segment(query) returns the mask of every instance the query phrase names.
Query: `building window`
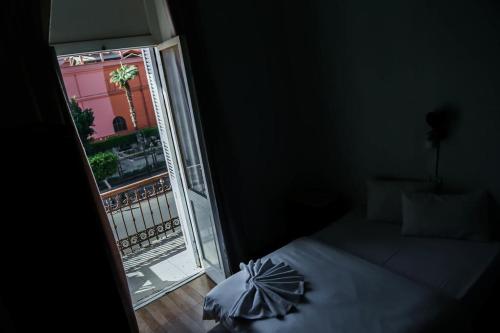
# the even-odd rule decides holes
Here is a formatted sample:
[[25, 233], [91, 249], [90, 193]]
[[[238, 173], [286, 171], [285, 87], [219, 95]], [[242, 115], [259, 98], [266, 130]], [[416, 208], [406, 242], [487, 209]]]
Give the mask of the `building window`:
[[120, 116], [113, 118], [113, 127], [115, 132], [117, 132], [127, 130], [127, 126], [126, 122], [124, 118]]

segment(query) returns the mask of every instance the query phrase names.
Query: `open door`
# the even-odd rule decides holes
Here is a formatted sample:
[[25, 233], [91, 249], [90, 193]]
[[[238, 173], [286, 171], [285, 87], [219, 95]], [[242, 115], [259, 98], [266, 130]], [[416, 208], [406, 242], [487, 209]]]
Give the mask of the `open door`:
[[171, 135], [172, 145], [169, 150], [174, 163], [178, 167], [179, 181], [179, 193], [181, 194], [187, 219], [191, 224], [191, 229], [196, 245], [197, 251], [207, 275], [217, 283], [224, 279], [228, 268], [218, 216], [217, 206], [214, 198], [213, 191], [199, 119], [194, 101], [190, 92], [191, 83], [186, 75], [185, 64], [179, 37], [176, 37], [155, 47], [155, 52], [162, 92], [164, 99], [167, 126]]

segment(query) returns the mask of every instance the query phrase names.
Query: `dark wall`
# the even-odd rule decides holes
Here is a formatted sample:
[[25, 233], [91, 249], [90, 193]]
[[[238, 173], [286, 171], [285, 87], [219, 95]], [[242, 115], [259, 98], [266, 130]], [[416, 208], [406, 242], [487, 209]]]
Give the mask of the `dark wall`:
[[434, 152], [426, 147], [426, 113], [444, 105], [452, 106], [458, 116], [450, 136], [442, 145], [440, 174], [450, 187], [489, 187], [499, 197], [500, 187], [498, 144], [500, 140], [500, 64], [498, 6], [495, 1], [367, 1], [355, 0], [286, 2], [182, 1], [170, 0], [178, 32], [187, 38], [216, 186], [219, 194], [230, 252], [234, 254], [233, 265], [279, 243], [280, 236], [287, 226], [283, 201], [295, 189], [314, 186], [342, 192], [356, 203], [364, 202], [364, 181], [371, 176], [382, 175], [426, 178], [432, 176]]
[[2, 120], [0, 124], [2, 191], [2, 214], [0, 220], [0, 254], [1, 258], [0, 289], [0, 332], [33, 332], [40, 331], [55, 332], [133, 332], [126, 314], [133, 314], [130, 300], [120, 295], [118, 273], [111, 261], [112, 254], [106, 242], [96, 200], [96, 187], [87, 176], [89, 171], [81, 154], [81, 148], [69, 116], [55, 70], [57, 62], [46, 41], [49, 1], [36, 2], [17, 0], [3, 3], [1, 25], [4, 33], [1, 54], [9, 58], [1, 62], [9, 65], [2, 67], [5, 94], [2, 98]]
[[425, 122], [425, 114], [440, 106], [447, 105], [454, 109], [457, 117], [449, 137], [442, 145], [440, 173], [446, 186], [454, 187], [477, 188], [488, 187], [500, 198], [500, 54], [500, 27], [498, 2], [492, 1], [351, 1], [316, 1], [317, 25], [321, 62], [324, 70], [319, 87], [324, 98], [321, 109], [329, 118], [330, 133], [325, 137], [331, 150], [328, 163], [333, 171], [327, 179], [359, 202], [364, 200], [364, 182], [367, 177], [378, 175], [393, 175], [425, 178], [432, 175], [434, 153], [425, 146], [426, 133], [429, 129]]
[[[309, 51], [302, 46], [310, 44], [309, 37], [300, 20], [302, 10], [313, 10], [305, 6], [289, 6], [286, 1], [258, 2], [246, 2], [224, 1], [210, 2], [193, 0], [189, 1], [170, 1], [178, 33], [186, 37], [194, 76], [210, 159], [225, 225], [226, 237], [234, 268], [239, 261], [260, 255], [284, 241], [287, 222], [284, 218], [284, 204], [287, 193], [315, 178], [311, 169], [316, 167], [317, 154], [308, 148], [308, 138], [317, 136], [316, 121], [311, 115], [310, 101], [315, 101], [311, 83], [296, 79], [306, 74], [310, 76], [308, 59], [301, 60]], [[291, 25], [298, 27], [293, 31], [289, 29]], [[298, 65], [305, 63], [307, 68]], [[294, 45], [298, 40], [300, 47]]]

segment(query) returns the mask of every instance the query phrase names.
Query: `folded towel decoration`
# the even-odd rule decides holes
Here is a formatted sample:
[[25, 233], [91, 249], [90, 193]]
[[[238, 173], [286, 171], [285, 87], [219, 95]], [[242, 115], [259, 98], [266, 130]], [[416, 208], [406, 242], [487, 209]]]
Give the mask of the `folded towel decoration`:
[[229, 317], [234, 318], [256, 319], [285, 316], [295, 304], [299, 302], [301, 297], [304, 293], [304, 277], [289, 266], [283, 262], [275, 264], [269, 258], [264, 261], [258, 259], [254, 262], [252, 259], [247, 265], [240, 263], [240, 269], [245, 271], [248, 275], [246, 282], [246, 289], [239, 297], [233, 306], [229, 313]]

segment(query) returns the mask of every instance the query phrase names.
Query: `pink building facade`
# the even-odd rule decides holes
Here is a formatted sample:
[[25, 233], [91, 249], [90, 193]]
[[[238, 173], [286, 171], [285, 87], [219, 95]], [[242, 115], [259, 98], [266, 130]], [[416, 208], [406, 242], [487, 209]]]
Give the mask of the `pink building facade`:
[[[131, 120], [125, 92], [109, 82], [109, 74], [123, 63], [125, 65], [135, 65], [139, 70], [139, 75], [129, 82], [132, 92], [132, 97], [136, 111], [137, 124], [139, 129], [157, 126], [150, 93], [143, 61], [139, 50], [130, 50], [128, 54], [134, 56], [115, 59], [105, 59], [101, 56], [100, 61], [87, 62], [83, 61], [78, 64], [68, 60], [69, 58], [59, 59], [63, 79], [68, 97], [76, 99], [82, 108], [92, 108], [94, 115], [94, 139], [101, 140], [110, 136], [127, 134], [133, 132], [134, 128]], [[123, 126], [116, 126], [120, 121]]]

